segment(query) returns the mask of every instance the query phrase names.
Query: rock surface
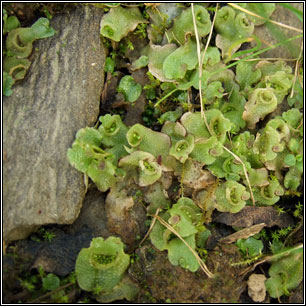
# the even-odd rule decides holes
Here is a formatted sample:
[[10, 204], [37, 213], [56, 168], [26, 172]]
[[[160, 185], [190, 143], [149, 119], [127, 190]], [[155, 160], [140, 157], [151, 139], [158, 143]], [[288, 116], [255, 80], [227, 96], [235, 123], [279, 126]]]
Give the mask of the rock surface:
[[75, 222], [71, 225], [67, 225], [67, 233], [74, 235], [79, 231], [81, 231], [85, 228], [89, 228], [93, 234], [93, 237], [100, 237], [107, 238], [113, 234], [108, 231], [107, 225], [107, 220], [105, 208], [105, 195], [96, 188], [91, 188], [93, 189], [89, 189], [84, 200], [81, 211], [78, 217]]
[[65, 276], [74, 271], [75, 269], [75, 262], [79, 253], [82, 248], [88, 248], [93, 237], [91, 230], [88, 228], [83, 228], [82, 231], [78, 232], [74, 235], [70, 235], [63, 232], [58, 235], [49, 243], [40, 249], [37, 254], [32, 268], [37, 268], [42, 267], [44, 271], [54, 273], [60, 276]]
[[[288, 45], [286, 45], [272, 49], [260, 55], [260, 57], [267, 58], [278, 58], [289, 59], [294, 57], [298, 57], [301, 48], [302, 38], [300, 38], [290, 42]], [[272, 45], [279, 42], [275, 39], [275, 32], [282, 32], [284, 36], [283, 40], [284, 39], [291, 38], [302, 33], [276, 25], [271, 28], [275, 29], [273, 33], [268, 29], [266, 25], [263, 25], [255, 27], [254, 35], [261, 38], [263, 41], [267, 42]], [[303, 28], [303, 24], [290, 10], [283, 7], [277, 5], [275, 10], [271, 16], [270, 19], [295, 28], [302, 30]], [[289, 3], [294, 7], [299, 10], [303, 11], [303, 3]], [[252, 41], [251, 45], [255, 46]], [[265, 44], [264, 47], [268, 47]], [[291, 64], [288, 61], [287, 64]]]
[[32, 65], [26, 78], [18, 85], [14, 86], [12, 96], [4, 98], [3, 106], [3, 232], [5, 241], [11, 241], [25, 238], [40, 226], [47, 223], [70, 224], [77, 218], [84, 198], [85, 190], [83, 175], [69, 165], [66, 155], [67, 150], [71, 145], [78, 130], [86, 126], [93, 126], [97, 119], [99, 112], [99, 104], [103, 83], [105, 54], [100, 42], [99, 26], [103, 12], [97, 8], [86, 6], [80, 6], [68, 14], [55, 16], [52, 20], [51, 25], [57, 32], [53, 37], [38, 41], [33, 56]]
[[48, 231], [56, 235], [49, 241], [38, 235], [38, 233], [33, 234], [30, 239], [25, 239], [14, 242], [9, 248], [9, 252], [3, 256], [3, 296], [5, 303], [11, 304], [15, 304], [19, 301], [29, 300], [33, 300], [32, 292], [28, 291], [21, 285], [26, 273], [30, 273], [35, 274], [35, 269], [43, 268], [46, 273], [54, 273], [60, 276], [65, 276], [74, 271], [76, 258], [82, 248], [88, 248], [93, 237], [92, 231], [88, 228], [84, 228], [80, 231], [72, 235], [67, 234], [56, 226], [48, 227]]

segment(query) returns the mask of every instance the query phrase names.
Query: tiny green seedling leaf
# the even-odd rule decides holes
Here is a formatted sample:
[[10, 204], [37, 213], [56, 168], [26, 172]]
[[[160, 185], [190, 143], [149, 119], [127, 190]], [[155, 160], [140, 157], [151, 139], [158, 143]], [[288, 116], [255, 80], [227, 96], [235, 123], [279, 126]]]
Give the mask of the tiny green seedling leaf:
[[60, 281], [59, 277], [51, 273], [50, 272], [47, 276], [42, 278], [43, 289], [46, 290], [51, 291], [57, 289], [60, 285]]
[[258, 255], [261, 254], [261, 253], [263, 249], [263, 244], [261, 240], [255, 239], [254, 237], [250, 237], [246, 239], [238, 239], [236, 243], [243, 255], [247, 257], [253, 257]]
[[124, 76], [120, 81], [118, 89], [118, 92], [121, 92], [124, 96], [125, 100], [129, 102], [135, 102], [139, 97], [141, 93], [142, 89], [141, 85], [135, 82], [134, 78], [131, 76], [127, 76]]
[[115, 69], [115, 62], [111, 57], [107, 57], [105, 61], [105, 69], [104, 67], [105, 72], [108, 72], [113, 73]]

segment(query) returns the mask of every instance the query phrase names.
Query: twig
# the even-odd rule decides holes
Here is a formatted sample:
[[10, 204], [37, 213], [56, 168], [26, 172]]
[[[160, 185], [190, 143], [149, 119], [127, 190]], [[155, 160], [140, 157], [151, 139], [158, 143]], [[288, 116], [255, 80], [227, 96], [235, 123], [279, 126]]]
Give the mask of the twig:
[[298, 77], [299, 83], [303, 91], [303, 83], [301, 79], [301, 76], [298, 72]]
[[284, 242], [284, 245], [286, 245], [291, 236], [292, 236], [300, 230], [303, 225], [303, 222], [301, 221], [296, 228], [295, 228], [289, 233]]
[[218, 5], [220, 4], [217, 3], [215, 12], [211, 27], [209, 35], [207, 41], [204, 51], [202, 55], [201, 62], [201, 67], [202, 67], [204, 60], [205, 55], [207, 51], [207, 49], [209, 45], [212, 35], [214, 26], [217, 13], [218, 9]]
[[285, 28], [296, 31], [296, 32], [303, 33], [303, 30], [287, 25], [276, 21], [265, 18], [244, 8], [243, 8], [236, 4], [233, 3], [229, 3], [227, 4], [233, 7], [250, 15], [272, 23]]

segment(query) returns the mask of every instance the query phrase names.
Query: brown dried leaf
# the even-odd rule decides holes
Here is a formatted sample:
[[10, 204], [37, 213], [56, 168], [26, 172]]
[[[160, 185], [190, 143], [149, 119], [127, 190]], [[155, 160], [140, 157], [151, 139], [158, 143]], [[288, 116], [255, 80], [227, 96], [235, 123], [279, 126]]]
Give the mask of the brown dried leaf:
[[265, 223], [261, 223], [252, 226], [248, 228], [245, 228], [232, 234], [225, 237], [219, 240], [219, 242], [225, 243], [229, 244], [234, 242], [238, 240], [239, 239], [246, 239], [260, 232], [265, 225]]
[[215, 183], [215, 177], [207, 170], [202, 170], [203, 166], [202, 164], [192, 160], [192, 161], [185, 166], [182, 180], [182, 183], [189, 187], [194, 189], [195, 190], [205, 189], [206, 188], [214, 183]]
[[112, 233], [119, 235], [124, 243], [131, 249], [135, 246], [136, 240], [137, 235], [142, 236], [144, 235], [143, 230], [147, 230], [142, 226], [146, 218], [146, 213], [144, 207], [138, 201], [134, 201], [133, 197], [129, 195], [133, 187], [127, 185], [125, 181], [127, 189], [123, 188], [123, 182], [122, 185], [119, 184], [109, 192], [106, 198], [105, 205], [105, 210], [107, 218], [107, 229]]
[[261, 207], [246, 206], [242, 210], [235, 214], [229, 213], [222, 213], [217, 216], [213, 221], [219, 222], [230, 226], [245, 227], [249, 227], [255, 224], [261, 223], [265, 223], [267, 227], [271, 227], [275, 225], [282, 227], [286, 227], [291, 226], [294, 224], [293, 220], [289, 214], [285, 213], [280, 213], [273, 207]]

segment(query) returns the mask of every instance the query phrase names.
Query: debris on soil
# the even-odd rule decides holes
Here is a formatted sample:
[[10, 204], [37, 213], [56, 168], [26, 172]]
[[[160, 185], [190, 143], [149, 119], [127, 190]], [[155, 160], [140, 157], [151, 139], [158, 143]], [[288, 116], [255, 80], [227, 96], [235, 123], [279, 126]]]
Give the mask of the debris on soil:
[[[162, 252], [150, 245], [145, 245], [136, 251], [137, 260], [131, 266], [129, 270], [130, 276], [139, 281], [142, 286], [141, 292], [138, 298], [138, 302], [145, 303], [161, 303], [165, 302], [178, 303], [214, 303], [239, 302], [239, 297], [245, 286], [243, 279], [238, 276], [239, 269], [230, 266], [230, 262], [238, 260], [240, 255], [235, 246], [217, 247], [207, 259], [209, 267], [215, 275], [214, 278], [209, 278], [200, 270], [194, 273], [177, 266], [173, 266], [169, 261], [165, 252]], [[223, 290], [219, 290], [220, 286]]]

